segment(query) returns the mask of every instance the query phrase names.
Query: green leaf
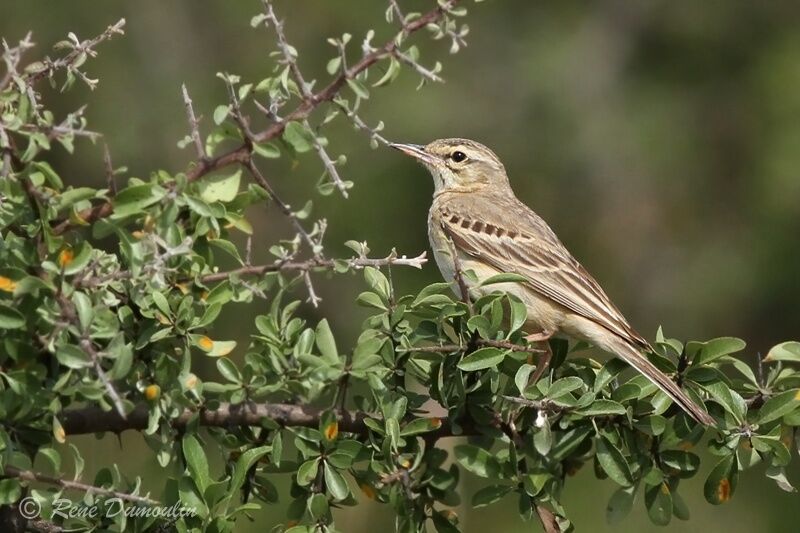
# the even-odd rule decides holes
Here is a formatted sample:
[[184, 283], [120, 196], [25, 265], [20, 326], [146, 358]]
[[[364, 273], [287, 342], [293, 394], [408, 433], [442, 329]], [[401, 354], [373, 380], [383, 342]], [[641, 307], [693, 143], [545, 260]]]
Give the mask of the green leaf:
[[367, 291], [363, 291], [357, 298], [357, 303], [365, 307], [370, 307], [379, 309], [384, 311], [388, 309], [379, 295], [373, 292]]
[[527, 387], [530, 375], [535, 369], [537, 367], [535, 365], [527, 364], [522, 364], [515, 374], [515, 384], [522, 395]]
[[400, 436], [408, 436], [420, 434], [435, 430], [441, 427], [442, 423], [440, 418], [420, 418], [412, 421], [405, 425], [400, 431]]
[[220, 125], [224, 122], [228, 115], [230, 111], [229, 105], [220, 105], [215, 108], [213, 115], [213, 120], [216, 125]]
[[81, 187], [77, 188], [71, 188], [65, 191], [57, 197], [58, 201], [55, 208], [59, 211], [87, 199], [93, 198], [97, 192], [95, 189], [88, 187]]
[[573, 376], [561, 378], [551, 384], [545, 396], [550, 399], [554, 399], [580, 388], [584, 385], [584, 381], [581, 378]]
[[339, 69], [341, 64], [341, 56], [336, 56], [328, 61], [326, 65], [326, 70], [330, 75], [334, 75]]
[[318, 472], [320, 457], [317, 457], [310, 459], [301, 464], [297, 471], [297, 483], [301, 486], [306, 486], [315, 480]]
[[76, 369], [85, 368], [91, 366], [93, 363], [89, 355], [79, 347], [74, 345], [62, 345], [57, 349], [56, 356], [59, 362], [66, 367]]
[[485, 347], [477, 350], [464, 357], [457, 365], [460, 370], [468, 372], [481, 370], [494, 367], [501, 363], [505, 357], [506, 351], [491, 347]]
[[704, 485], [704, 495], [707, 501], [712, 504], [717, 505], [727, 502], [734, 494], [738, 478], [738, 466], [735, 454], [731, 454], [722, 458], [710, 473]]
[[283, 134], [283, 139], [298, 153], [303, 153], [312, 149], [316, 143], [314, 134], [301, 123], [293, 121], [288, 123], [285, 128]]
[[501, 470], [496, 457], [487, 450], [474, 445], [465, 444], [455, 446], [454, 451], [455, 457], [462, 466], [471, 472], [481, 477], [488, 478], [493, 478], [498, 476]]
[[647, 487], [645, 491], [645, 504], [650, 518], [653, 523], [657, 525], [664, 526], [668, 525], [671, 520], [672, 512], [672, 498], [670, 489], [666, 482], [662, 482], [661, 484]]
[[545, 421], [545, 423], [535, 432], [533, 441], [536, 451], [543, 456], [547, 457], [553, 445], [553, 437], [549, 422]]
[[199, 184], [199, 195], [202, 200], [207, 203], [220, 202], [231, 202], [236, 196], [239, 190], [241, 178], [241, 170], [237, 170], [233, 174], [227, 175], [217, 175], [205, 177]]
[[92, 248], [87, 242], [81, 242], [73, 251], [74, 255], [72, 260], [64, 267], [64, 275], [73, 275], [83, 270], [88, 264], [92, 256]]
[[400, 434], [399, 422], [398, 422], [397, 418], [391, 417], [385, 420], [385, 432], [389, 439], [391, 446], [393, 450], [397, 450], [399, 442]]
[[13, 503], [20, 499], [21, 495], [21, 486], [19, 480], [15, 478], [8, 478], [0, 480], [0, 505], [8, 505]]
[[661, 462], [665, 465], [680, 472], [688, 473], [692, 473], [696, 472], [700, 464], [700, 458], [695, 454], [687, 451], [679, 450], [666, 450], [660, 454]]
[[472, 505], [475, 509], [489, 505], [498, 501], [511, 491], [514, 487], [507, 485], [490, 485], [481, 489], [473, 495], [472, 501]]
[[612, 442], [602, 435], [597, 441], [596, 446], [596, 456], [600, 465], [610, 478], [620, 485], [625, 486], [632, 486], [633, 480], [630, 468], [625, 458], [620, 449], [615, 446]]
[[263, 143], [261, 144], [253, 144], [253, 151], [258, 155], [264, 158], [269, 159], [274, 159], [280, 157], [280, 150], [275, 144], [271, 143]]
[[86, 331], [91, 323], [93, 318], [93, 309], [91, 300], [85, 293], [76, 291], [71, 298], [75, 306], [78, 316], [80, 325], [82, 330]]
[[763, 424], [778, 419], [800, 407], [800, 389], [793, 389], [781, 393], [768, 399], [759, 410], [759, 415], [756, 423]]
[[528, 281], [529, 279], [522, 275], [514, 273], [500, 273], [492, 276], [480, 282], [479, 287], [502, 283], [509, 283], [513, 282], [518, 283], [523, 283]]
[[327, 319], [323, 319], [317, 324], [315, 341], [323, 359], [330, 363], [338, 363], [339, 359], [338, 353], [334, 338], [329, 325]]
[[0, 303], [0, 329], [22, 329], [25, 325], [25, 318], [19, 311], [4, 304]]
[[152, 184], [142, 184], [129, 187], [119, 192], [113, 199], [113, 217], [120, 218], [141, 212], [146, 208], [160, 201], [163, 196], [163, 192], [154, 188]]
[[244, 483], [247, 472], [256, 462], [271, 451], [271, 446], [263, 446], [246, 450], [238, 459], [236, 463], [229, 487], [229, 492], [234, 493], [240, 490]]
[[609, 525], [614, 525], [618, 524], [629, 514], [635, 500], [637, 488], [636, 486], [630, 486], [628, 487], [621, 487], [616, 490], [608, 502], [606, 509], [606, 520]]
[[653, 436], [657, 436], [663, 433], [666, 427], [666, 420], [663, 416], [657, 415], [648, 415], [640, 418], [634, 422], [634, 426], [639, 430]]
[[211, 481], [209, 475], [208, 463], [203, 448], [198, 441], [193, 435], [186, 435], [183, 439], [182, 446], [184, 455], [190, 475], [200, 490], [200, 495], [204, 494]]
[[347, 83], [349, 86], [358, 97], [364, 99], [369, 99], [369, 92], [367, 88], [359, 81], [355, 79], [351, 78], [347, 78]]
[[219, 358], [216, 363], [218, 370], [224, 378], [233, 383], [242, 383], [242, 378], [241, 374], [234, 363], [230, 359], [224, 358]]
[[507, 296], [509, 303], [511, 313], [509, 328], [509, 334], [518, 330], [527, 322], [527, 306], [518, 298], [509, 293]]
[[777, 345], [771, 348], [764, 359], [765, 362], [773, 361], [777, 361], [800, 362], [800, 342], [794, 341], [789, 341]]
[[311, 496], [308, 501], [308, 509], [311, 516], [315, 521], [326, 519], [329, 515], [329, 506], [327, 498], [324, 494], [316, 493]]
[[740, 395], [723, 383], [719, 381], [703, 384], [704, 389], [709, 393], [713, 400], [720, 404], [723, 408], [734, 416], [738, 422], [743, 422], [747, 407], [743, 399]]
[[687, 343], [687, 352], [698, 350], [693, 360], [693, 365], [697, 365], [706, 364], [726, 355], [740, 351], [745, 348], [746, 344], [743, 340], [732, 337], [721, 337], [702, 343]]
[[[371, 86], [376, 87], [380, 87], [389, 84], [397, 78], [401, 70], [401, 65], [394, 57], [390, 57], [390, 63], [384, 75], [376, 82]], [[330, 72], [330, 62], [329, 63], [329, 73], [333, 75], [337, 69], [338, 71], [338, 65], [337, 63], [334, 72]], [[332, 62], [340, 58], [338, 57], [331, 61]]]
[[234, 243], [230, 241], [223, 239], [211, 239], [207, 242], [215, 248], [221, 250], [233, 258], [239, 263], [242, 264], [244, 263], [240, 257], [239, 252]]
[[324, 479], [328, 490], [335, 500], [344, 500], [349, 495], [349, 488], [347, 483], [343, 476], [334, 468], [325, 462], [324, 471]]
[[584, 408], [575, 410], [575, 413], [585, 416], [596, 416], [619, 415], [625, 415], [627, 412], [624, 406], [617, 402], [605, 399], [596, 399], [588, 406]]

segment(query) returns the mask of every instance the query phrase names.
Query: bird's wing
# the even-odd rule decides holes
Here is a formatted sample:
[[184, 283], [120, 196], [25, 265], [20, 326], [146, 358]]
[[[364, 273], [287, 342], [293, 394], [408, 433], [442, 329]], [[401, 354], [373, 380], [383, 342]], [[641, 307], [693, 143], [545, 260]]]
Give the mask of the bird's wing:
[[569, 310], [598, 324], [638, 347], [649, 348], [649, 344], [629, 324], [600, 286], [567, 250], [544, 221], [524, 205], [515, 203], [507, 209], [492, 209], [490, 213], [474, 214], [474, 210], [451, 205], [440, 207], [442, 229], [462, 251], [489, 264], [501, 272], [516, 273], [526, 277], [528, 285], [538, 293], [563, 306]]

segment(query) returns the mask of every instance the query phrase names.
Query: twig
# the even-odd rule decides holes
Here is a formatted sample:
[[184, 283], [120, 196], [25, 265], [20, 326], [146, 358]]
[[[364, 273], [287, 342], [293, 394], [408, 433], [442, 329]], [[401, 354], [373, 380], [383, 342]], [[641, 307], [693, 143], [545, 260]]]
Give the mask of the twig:
[[[205, 427], [260, 426], [266, 420], [271, 420], [284, 427], [318, 427], [324, 410], [306, 405], [271, 403], [243, 403], [235, 404], [223, 402], [213, 409], [185, 410], [169, 420], [170, 427], [181, 429], [196, 422]], [[122, 418], [113, 410], [105, 411], [96, 406], [68, 409], [58, 415], [66, 434], [75, 435], [108, 432], [120, 433], [127, 430], [142, 430], [148, 427], [150, 406], [141, 404], [128, 414], [128, 418]], [[365, 418], [379, 418], [379, 416], [359, 411], [335, 410], [339, 431], [366, 437], [369, 430], [365, 423]], [[447, 437], [478, 434], [478, 430], [470, 419], [457, 420], [457, 426], [461, 428], [459, 432], [455, 432], [448, 418], [440, 418], [441, 426], [436, 430], [425, 434], [434, 440]]]
[[425, 79], [435, 82], [441, 83], [444, 80], [433, 71], [423, 66], [416, 61], [414, 59], [398, 49], [394, 49], [392, 53], [393, 56], [403, 63], [412, 68]]
[[449, 245], [451, 257], [453, 261], [454, 271], [454, 278], [459, 288], [461, 300], [466, 304], [470, 312], [470, 316], [474, 315], [474, 308], [469, 293], [469, 289], [464, 279], [460, 261], [458, 255], [458, 251], [452, 239], [448, 235], [447, 240]]
[[510, 402], [540, 410], [558, 412], [565, 410], [566, 409], [555, 404], [548, 399], [538, 400], [531, 400], [523, 398], [505, 395], [500, 395], [500, 398]]
[[105, 31], [101, 34], [92, 39], [80, 42], [77, 42], [77, 38], [73, 34], [69, 35], [76, 44], [70, 52], [64, 56], [54, 61], [48, 59], [44, 63], [44, 68], [28, 75], [25, 79], [31, 85], [44, 78], [50, 76], [56, 71], [64, 68], [71, 69], [74, 63], [84, 54], [93, 57], [97, 54], [93, 49], [99, 44], [110, 39], [115, 35], [124, 33], [123, 29], [127, 21], [123, 18], [114, 24], [107, 27]]
[[[304, 101], [315, 104], [315, 96], [311, 91], [311, 86], [305, 79], [297, 63], [293, 47], [289, 44], [283, 31], [283, 23], [277, 18], [270, 0], [262, 0], [265, 12], [265, 26], [271, 23], [275, 31], [280, 51], [283, 57], [283, 63], [287, 65], [298, 86]], [[313, 145], [327, 173], [342, 195], [347, 199], [348, 195], [346, 183], [341, 179], [334, 162], [316, 136], [314, 134]], [[314, 131], [307, 118], [303, 118], [302, 123], [309, 131]]]
[[117, 191], [114, 168], [113, 167], [110, 151], [107, 143], [103, 142], [104, 152], [104, 164], [106, 173], [107, 185], [110, 192], [115, 195]]
[[352, 122], [356, 128], [369, 134], [370, 138], [371, 139], [384, 145], [389, 145], [390, 143], [387, 139], [378, 133], [379, 129], [370, 127], [364, 120], [360, 118], [358, 114], [354, 110], [350, 110], [345, 104], [345, 103], [337, 99], [334, 102]]
[[[379, 61], [391, 55], [398, 45], [396, 36], [380, 47], [362, 57], [357, 63], [342, 71], [326, 86], [314, 94], [311, 100], [304, 100], [280, 121], [274, 123], [254, 135], [252, 141], [258, 144], [267, 142], [281, 136], [288, 122], [305, 120], [322, 103], [332, 101], [349, 79], [353, 78]], [[250, 158], [250, 146], [246, 142], [218, 156], [204, 160], [198, 160], [192, 163], [186, 173], [187, 181], [194, 181], [209, 173], [234, 164], [247, 162]], [[460, 0], [450, 0], [402, 26], [401, 35], [410, 35], [440, 20], [446, 12], [457, 4]], [[79, 218], [88, 223], [107, 217], [114, 211], [110, 200], [101, 204], [86, 209], [78, 214]], [[76, 227], [68, 219], [54, 225], [53, 232], [58, 235]]]
[[190, 128], [190, 135], [195, 147], [197, 159], [201, 161], [206, 161], [207, 157], [201, 138], [199, 131], [199, 124], [194, 111], [192, 102], [185, 84], [182, 84], [182, 92], [184, 104]]
[[[233, 276], [259, 276], [271, 272], [303, 272], [315, 270], [330, 270], [342, 266], [347, 268], [360, 269], [368, 266], [380, 268], [392, 265], [407, 266], [420, 269], [427, 262], [426, 253], [424, 252], [415, 257], [399, 256], [393, 253], [383, 258], [353, 257], [345, 259], [330, 259], [317, 257], [301, 261], [287, 260], [279, 260], [273, 263], [260, 265], [248, 265], [235, 269], [202, 275], [197, 278], [185, 278], [177, 281], [182, 282], [188, 282], [196, 279], [203, 283], [211, 283], [228, 279]], [[101, 276], [78, 278], [73, 283], [76, 288], [92, 288], [107, 283], [131, 279], [133, 274], [129, 271], [122, 270]]]
[[255, 163], [254, 159], [251, 157], [246, 161], [244, 166], [248, 169], [251, 175], [256, 181], [261, 186], [265, 189], [283, 214], [288, 217], [298, 233], [309, 246], [314, 254], [318, 256], [317, 251], [319, 243], [315, 241], [302, 225], [297, 217], [288, 204], [282, 201], [270, 183], [260, 171]]
[[29, 31], [23, 39], [18, 42], [17, 46], [13, 47], [9, 47], [5, 39], [2, 39], [3, 52], [2, 57], [6, 64], [6, 71], [0, 83], [0, 91], [4, 90], [13, 77], [18, 75], [17, 69], [25, 51], [35, 46], [31, 39], [32, 33]]
[[[543, 352], [544, 350], [530, 346], [525, 346], [516, 344], [509, 341], [505, 341], [484, 339], [477, 339], [476, 343], [481, 346], [493, 347], [510, 350], [514, 352], [537, 353]], [[402, 351], [409, 352], [447, 353], [463, 351], [468, 349], [468, 345], [446, 344], [444, 345], [427, 346], [404, 349]]]
[[270, 22], [275, 30], [279, 48], [284, 59], [284, 63], [289, 67], [291, 73], [298, 85], [298, 87], [304, 99], [309, 99], [313, 102], [313, 97], [310, 86], [305, 80], [297, 64], [293, 47], [289, 44], [283, 31], [283, 23], [278, 20], [270, 0], [262, 0], [262, 4], [265, 12], [265, 27], [269, 27]]
[[427, 260], [425, 251], [418, 256], [410, 258], [403, 256], [398, 257], [391, 255], [381, 259], [375, 259], [362, 257], [336, 260], [332, 259], [314, 258], [303, 261], [279, 261], [272, 264], [253, 266], [245, 266], [237, 269], [200, 276], [199, 280], [204, 283], [220, 281], [227, 279], [232, 276], [259, 276], [269, 272], [284, 271], [294, 271], [305, 272], [316, 269], [331, 269], [337, 267], [337, 262], [349, 268], [361, 269], [367, 266], [378, 267], [393, 265], [409, 266], [420, 269]]
[[[82, 337], [79, 342], [81, 349], [90, 357], [95, 371], [105, 388], [108, 395], [111, 399], [119, 416], [124, 419], [126, 415], [122, 400], [101, 365], [101, 359], [100, 355], [95, 349], [90, 339], [86, 337]], [[60, 291], [56, 295], [56, 299], [61, 309], [61, 314], [67, 321], [75, 326], [80, 332], [81, 326], [73, 303], [69, 300]]]
[[303, 274], [304, 282], [306, 286], [309, 296], [308, 300], [312, 305], [313, 307], [317, 308], [321, 299], [316, 293], [313, 285], [309, 271], [305, 270]]
[[159, 505], [158, 501], [142, 496], [117, 491], [87, 484], [76, 481], [72, 481], [50, 476], [29, 470], [23, 470], [10, 465], [4, 465], [2, 475], [29, 481], [35, 481], [49, 484], [59, 486], [65, 489], [79, 490], [88, 494], [98, 494], [104, 496], [146, 505]]

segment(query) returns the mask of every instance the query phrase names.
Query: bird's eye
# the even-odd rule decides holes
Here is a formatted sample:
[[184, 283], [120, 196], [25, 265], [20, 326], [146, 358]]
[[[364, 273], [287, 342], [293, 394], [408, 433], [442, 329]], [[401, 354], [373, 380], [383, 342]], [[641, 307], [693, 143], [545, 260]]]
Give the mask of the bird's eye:
[[465, 153], [461, 151], [455, 151], [451, 154], [451, 158], [454, 162], [458, 163], [462, 162], [467, 159], [467, 157]]

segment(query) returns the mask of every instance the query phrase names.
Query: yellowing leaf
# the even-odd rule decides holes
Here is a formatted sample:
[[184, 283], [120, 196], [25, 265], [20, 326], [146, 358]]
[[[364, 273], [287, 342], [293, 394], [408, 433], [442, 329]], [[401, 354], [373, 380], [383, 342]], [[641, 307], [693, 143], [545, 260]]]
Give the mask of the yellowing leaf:
[[366, 497], [372, 500], [376, 500], [376, 494], [373, 488], [369, 485], [365, 483], [364, 484], [360, 484], [359, 487]]
[[208, 355], [213, 356], [226, 356], [231, 353], [236, 346], [237, 343], [234, 341], [213, 341], [213, 347], [208, 353]]
[[198, 380], [197, 376], [194, 374], [189, 374], [186, 379], [184, 383], [184, 384], [187, 389], [191, 389], [195, 388], [196, 384], [197, 384]]
[[212, 350], [214, 346], [213, 340], [207, 336], [201, 336], [197, 342], [197, 346], [203, 350], [208, 352]]
[[723, 503], [729, 500], [731, 495], [731, 486], [730, 482], [728, 478], [724, 478], [720, 480], [717, 489], [717, 498], [720, 503]]
[[53, 420], [53, 434], [56, 441], [63, 444], [66, 440], [66, 433], [62, 425], [58, 419], [54, 417]]
[[150, 401], [157, 399], [160, 395], [161, 390], [159, 386], [155, 384], [150, 384], [152, 385], [147, 386], [144, 391], [146, 399]]
[[334, 440], [337, 438], [339, 430], [337, 421], [333, 421], [327, 425], [324, 429], [324, 434], [326, 439], [330, 441]]
[[15, 281], [8, 278], [4, 276], [0, 276], [0, 290], [8, 292], [13, 292], [17, 285]]
[[74, 253], [71, 248], [64, 248], [59, 254], [58, 258], [58, 262], [61, 267], [65, 267], [69, 265], [73, 261], [74, 257]]
[[200, 185], [200, 197], [205, 203], [222, 202], [231, 202], [236, 196], [239, 189], [241, 175], [241, 171], [237, 170], [236, 172], [230, 175], [220, 175], [204, 178]]

